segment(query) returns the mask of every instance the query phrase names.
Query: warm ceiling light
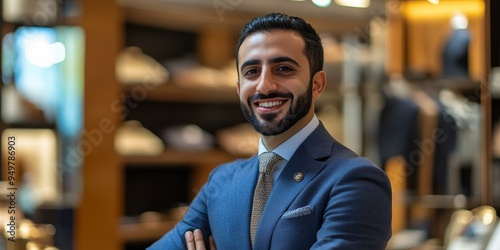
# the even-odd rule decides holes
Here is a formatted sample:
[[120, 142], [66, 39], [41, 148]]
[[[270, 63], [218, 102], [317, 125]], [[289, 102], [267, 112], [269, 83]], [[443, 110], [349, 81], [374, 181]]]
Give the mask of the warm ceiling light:
[[443, 18], [443, 19], [448, 19], [458, 13], [461, 13], [470, 19], [471, 17], [478, 18], [484, 18], [485, 5], [483, 0], [476, 0], [474, 1], [442, 1], [437, 5], [430, 5], [428, 1], [405, 1], [403, 7], [404, 16], [410, 20], [423, 20]]
[[428, 0], [429, 2], [435, 5], [439, 4], [439, 0]]
[[335, 3], [342, 6], [360, 8], [366, 8], [370, 6], [370, 0], [335, 0]]
[[327, 7], [331, 4], [331, 0], [312, 0], [313, 3], [319, 7]]

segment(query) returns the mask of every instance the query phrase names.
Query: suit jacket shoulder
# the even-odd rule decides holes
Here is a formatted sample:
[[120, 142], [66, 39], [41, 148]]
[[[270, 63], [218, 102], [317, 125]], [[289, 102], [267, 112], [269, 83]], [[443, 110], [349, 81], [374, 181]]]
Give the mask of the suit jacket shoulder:
[[[262, 216], [262, 222], [257, 231], [255, 249], [384, 249], [391, 234], [391, 193], [389, 181], [384, 172], [367, 159], [359, 156], [330, 136], [324, 127], [320, 125], [299, 147], [279, 177], [274, 186]], [[302, 178], [295, 178], [299, 173]]]

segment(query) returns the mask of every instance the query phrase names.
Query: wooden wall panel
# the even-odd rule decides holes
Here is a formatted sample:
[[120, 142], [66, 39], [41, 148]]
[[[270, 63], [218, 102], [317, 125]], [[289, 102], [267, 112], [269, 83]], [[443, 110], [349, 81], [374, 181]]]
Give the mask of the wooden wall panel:
[[122, 211], [122, 174], [120, 160], [114, 149], [114, 134], [120, 122], [119, 120], [120, 114], [110, 105], [119, 98], [120, 89], [115, 74], [115, 59], [121, 48], [123, 39], [122, 30], [122, 13], [115, 0], [82, 0], [82, 14], [80, 24], [83, 28], [86, 36], [85, 45], [84, 127], [85, 132], [94, 135], [97, 139], [93, 141], [85, 137], [83, 139], [90, 143], [92, 149], [87, 151], [81, 173], [83, 182], [81, 200], [75, 212], [75, 250], [99, 249], [116, 250], [121, 249], [121, 243], [118, 236], [118, 224]]

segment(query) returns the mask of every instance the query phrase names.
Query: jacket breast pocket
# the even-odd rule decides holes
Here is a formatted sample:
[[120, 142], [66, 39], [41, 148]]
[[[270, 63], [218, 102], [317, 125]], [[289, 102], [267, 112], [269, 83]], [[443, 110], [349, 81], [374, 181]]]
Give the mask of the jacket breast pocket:
[[309, 215], [312, 213], [312, 209], [308, 206], [303, 206], [305, 207], [302, 207], [287, 211], [282, 215], [281, 219], [289, 219], [296, 218]]
[[275, 246], [283, 246], [279, 249], [309, 249], [316, 240], [316, 234], [320, 227], [321, 223], [321, 216], [318, 215], [313, 206], [305, 206], [303, 207], [291, 209], [283, 213], [275, 228], [272, 239]]

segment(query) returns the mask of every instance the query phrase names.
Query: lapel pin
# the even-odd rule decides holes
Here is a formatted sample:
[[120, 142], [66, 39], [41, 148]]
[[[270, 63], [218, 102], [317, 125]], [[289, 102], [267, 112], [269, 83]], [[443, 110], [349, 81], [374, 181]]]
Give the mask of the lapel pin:
[[298, 172], [294, 174], [294, 180], [297, 182], [299, 182], [303, 180], [304, 176], [304, 174], [300, 172]]

